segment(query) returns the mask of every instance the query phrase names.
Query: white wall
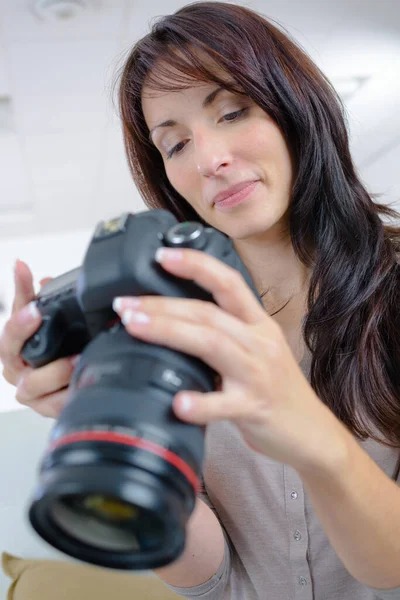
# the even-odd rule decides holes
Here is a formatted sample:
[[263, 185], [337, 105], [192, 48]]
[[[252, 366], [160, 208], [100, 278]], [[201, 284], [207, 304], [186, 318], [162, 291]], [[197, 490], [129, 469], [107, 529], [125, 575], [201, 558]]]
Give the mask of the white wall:
[[[0, 274], [0, 284], [3, 301], [6, 305], [6, 312], [0, 315], [0, 328], [2, 329], [10, 314], [14, 293], [13, 266], [17, 258], [26, 262], [31, 269], [34, 277], [35, 289], [39, 289], [39, 280], [48, 276], [53, 277], [78, 266], [82, 263], [85, 252], [94, 230], [83, 230], [74, 232], [53, 234], [39, 237], [21, 238], [0, 243], [0, 255], [1, 259]], [[0, 412], [19, 410], [26, 408], [18, 404], [15, 399], [15, 388], [0, 377]]]
[[[0, 553], [6, 551], [17, 556], [58, 560], [70, 560], [66, 556], [52, 548], [37, 535], [31, 527], [27, 519], [27, 507], [36, 482], [38, 465], [46, 445], [47, 437], [54, 422], [17, 403], [15, 399], [15, 387], [9, 384], [0, 375], [0, 447]], [[38, 281], [45, 276], [55, 276], [81, 264], [86, 249], [93, 231], [82, 231], [12, 240], [0, 244], [0, 291], [2, 299], [6, 306], [6, 312], [0, 315], [1, 330], [10, 314], [14, 293], [13, 266], [17, 258], [25, 261], [30, 267], [33, 273], [36, 292], [39, 287]], [[0, 567], [0, 600], [5, 600], [10, 581], [3, 573]]]

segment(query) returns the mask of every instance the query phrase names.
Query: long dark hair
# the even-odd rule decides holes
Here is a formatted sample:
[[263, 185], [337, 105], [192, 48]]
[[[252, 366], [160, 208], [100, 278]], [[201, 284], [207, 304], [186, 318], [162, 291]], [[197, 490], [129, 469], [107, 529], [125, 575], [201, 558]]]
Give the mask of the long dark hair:
[[[377, 203], [361, 182], [350, 155], [344, 107], [330, 82], [306, 54], [282, 29], [249, 8], [220, 2], [198, 2], [186, 6], [171, 15], [158, 18], [152, 25], [150, 33], [136, 43], [126, 60], [120, 76], [119, 101], [127, 157], [133, 177], [147, 207], [168, 209], [180, 220], [202, 220], [186, 200], [177, 193], [167, 179], [161, 155], [149, 140], [149, 132], [141, 109], [141, 97], [144, 80], [147, 88], [162, 91], [176, 91], [193, 85], [194, 81], [215, 82], [234, 92], [242, 91], [272, 117], [280, 128], [294, 157], [296, 167], [289, 212], [289, 231], [296, 256], [312, 271], [308, 297], [308, 313], [303, 328], [306, 343], [312, 354], [310, 382], [319, 397], [358, 439], [370, 437], [391, 448], [400, 448], [400, 263], [400, 227], [382, 221], [381, 215], [398, 221], [400, 214], [387, 204]], [[203, 52], [236, 82], [230, 86], [207, 62], [208, 68], [200, 59]], [[151, 71], [157, 61], [157, 73]]]

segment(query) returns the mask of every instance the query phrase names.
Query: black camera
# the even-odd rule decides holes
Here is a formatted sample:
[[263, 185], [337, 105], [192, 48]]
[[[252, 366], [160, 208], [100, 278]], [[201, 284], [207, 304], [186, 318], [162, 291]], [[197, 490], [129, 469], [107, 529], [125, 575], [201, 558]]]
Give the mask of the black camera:
[[195, 248], [216, 257], [241, 273], [261, 304], [258, 294], [248, 272], [227, 235], [196, 222], [180, 222], [167, 210], [151, 210], [136, 214], [126, 213], [114, 219], [98, 224], [86, 252], [82, 266], [61, 275], [44, 285], [35, 301], [43, 317], [41, 326], [26, 343], [21, 353], [24, 360], [33, 367], [39, 367], [62, 357], [81, 353], [70, 382], [67, 401], [53, 428], [40, 466], [39, 483], [29, 508], [29, 520], [35, 531], [52, 546], [79, 560], [108, 568], [138, 570], [155, 569], [175, 561], [185, 549], [185, 526], [194, 509], [204, 455], [204, 427], [180, 421], [172, 410], [172, 399], [180, 389], [197, 390], [203, 393], [214, 391], [218, 374], [202, 361], [192, 356], [134, 338], [126, 332], [112, 306], [115, 296], [157, 295], [198, 299], [215, 302], [211, 294], [193, 282], [169, 274], [155, 260], [156, 249], [163, 246]]

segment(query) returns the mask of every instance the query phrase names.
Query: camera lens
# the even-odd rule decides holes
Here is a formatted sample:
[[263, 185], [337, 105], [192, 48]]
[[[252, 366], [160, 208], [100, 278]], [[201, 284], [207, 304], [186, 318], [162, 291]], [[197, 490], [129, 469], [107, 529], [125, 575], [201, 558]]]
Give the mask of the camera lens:
[[214, 390], [215, 373], [196, 359], [164, 347], [148, 344], [130, 336], [122, 326], [99, 334], [83, 351], [71, 381], [68, 400], [53, 429], [41, 466], [39, 484], [29, 510], [29, 519], [36, 532], [51, 545], [65, 553], [86, 562], [110, 568], [137, 570], [153, 569], [165, 566], [177, 559], [184, 550], [186, 524], [194, 509], [204, 451], [204, 431], [202, 427], [186, 423], [177, 418], [172, 409], [173, 398], [179, 389], [196, 389], [202, 392]]
[[[61, 498], [52, 505], [50, 513], [52, 519], [63, 531], [86, 544], [91, 545], [97, 548], [117, 552], [131, 552], [146, 551], [157, 548], [164, 536], [164, 528], [161, 521], [149, 511], [111, 496], [104, 496], [100, 494], [90, 494], [85, 496], [72, 495]], [[147, 535], [142, 535], [145, 530]]]

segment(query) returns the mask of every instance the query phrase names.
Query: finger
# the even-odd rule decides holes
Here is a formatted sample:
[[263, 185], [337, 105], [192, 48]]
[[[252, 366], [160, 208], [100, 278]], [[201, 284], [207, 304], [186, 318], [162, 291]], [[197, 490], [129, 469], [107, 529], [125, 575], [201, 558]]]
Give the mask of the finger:
[[124, 313], [123, 322], [128, 333], [147, 342], [169, 347], [170, 348], [196, 357], [202, 360], [222, 375], [226, 375], [234, 378], [241, 377], [245, 382], [255, 374], [255, 364], [254, 355], [244, 350], [239, 344], [232, 342], [232, 339], [217, 329], [191, 323], [182, 324], [182, 320], [152, 314], [149, 322], [135, 321], [136, 318], [143, 319], [143, 313], [136, 313], [128, 310]]
[[237, 387], [236, 391], [227, 394], [222, 392], [214, 392], [203, 394], [198, 392], [186, 391], [179, 392], [175, 397], [173, 401], [172, 407], [177, 417], [184, 421], [200, 425], [205, 425], [210, 422], [221, 420], [229, 420], [233, 421], [250, 416], [250, 409], [254, 414], [254, 408], [248, 401], [245, 388], [240, 391]]
[[189, 322], [220, 330], [242, 346], [244, 350], [255, 352], [260, 349], [253, 333], [249, 326], [212, 303], [199, 300], [184, 299], [155, 296], [143, 296], [139, 298], [122, 297], [114, 299], [113, 306], [114, 310], [120, 315], [121, 319], [130, 319], [129, 315], [124, 316], [129, 309], [139, 310], [150, 316], [156, 315], [178, 319]]
[[25, 368], [26, 364], [20, 355], [23, 345], [37, 330], [41, 322], [41, 316], [39, 310], [35, 313], [33, 304], [29, 304], [17, 313], [14, 313], [6, 323], [0, 336], [0, 358], [4, 368], [3, 375], [9, 383], [15, 383], [10, 378], [14, 378], [18, 372]]
[[69, 384], [74, 367], [72, 358], [70, 357], [57, 360], [42, 367], [35, 369], [26, 366], [19, 380], [17, 386], [16, 395], [17, 401], [23, 404], [29, 405], [35, 400], [57, 392]]
[[[266, 313], [239, 271], [228, 266], [218, 259], [198, 250], [188, 249], [179, 250], [162, 248], [160, 264], [167, 270], [185, 279], [193, 280], [199, 285], [211, 293], [219, 306], [247, 323], [255, 323], [265, 317]], [[177, 256], [181, 252], [182, 259], [174, 259], [172, 252]]]
[[20, 260], [17, 260], [15, 264], [14, 272], [15, 295], [12, 307], [12, 314], [20, 310], [31, 301], [35, 298], [35, 294], [33, 284], [33, 276], [27, 264]]
[[47, 283], [53, 279], [52, 277], [44, 277], [46, 278], [42, 278], [39, 282], [40, 286], [42, 287]]
[[68, 400], [69, 388], [66, 388], [43, 398], [31, 400], [27, 406], [42, 416], [50, 418], [57, 419]]

